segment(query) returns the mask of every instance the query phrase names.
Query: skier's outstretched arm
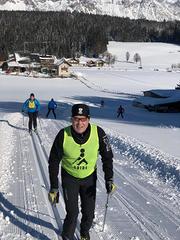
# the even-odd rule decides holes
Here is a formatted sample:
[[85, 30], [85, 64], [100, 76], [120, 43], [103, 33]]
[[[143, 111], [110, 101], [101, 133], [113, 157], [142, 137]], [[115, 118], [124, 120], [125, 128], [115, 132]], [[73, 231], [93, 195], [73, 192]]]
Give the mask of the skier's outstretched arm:
[[59, 168], [60, 162], [62, 158], [63, 154], [63, 145], [64, 135], [64, 131], [62, 128], [56, 137], [50, 152], [49, 161], [49, 169], [50, 187], [52, 189], [58, 189], [58, 180]]

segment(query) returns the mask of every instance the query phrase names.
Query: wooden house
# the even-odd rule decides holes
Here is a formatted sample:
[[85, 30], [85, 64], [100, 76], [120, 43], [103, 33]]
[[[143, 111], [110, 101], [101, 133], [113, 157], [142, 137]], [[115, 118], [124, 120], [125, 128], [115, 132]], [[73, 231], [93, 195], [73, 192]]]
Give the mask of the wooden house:
[[79, 59], [75, 58], [70, 58], [65, 60], [72, 66], [78, 66], [80, 62]]
[[146, 97], [161, 98], [166, 98], [171, 96], [174, 92], [173, 88], [172, 90], [156, 89], [158, 90], [154, 89], [156, 90], [151, 90], [143, 91], [144, 96]]
[[92, 60], [88, 60], [90, 61], [87, 61], [86, 65], [89, 67], [96, 67], [96, 61]]
[[6, 73], [11, 73], [13, 72], [19, 74], [17, 73], [22, 73], [27, 71], [28, 72], [33, 72], [31, 71], [39, 72], [41, 71], [41, 67], [40, 65], [36, 63], [24, 64], [14, 61], [9, 61], [11, 62], [7, 62], [7, 69], [4, 69], [8, 72]]
[[8, 67], [7, 72], [9, 73], [13, 72], [15, 73], [19, 73], [27, 71], [29, 69], [29, 65], [27, 64], [21, 64], [15, 61], [10, 61], [12, 62], [8, 62]]
[[60, 77], [70, 77], [71, 73], [69, 68], [71, 65], [71, 64], [67, 62], [67, 61], [63, 58], [61, 59], [58, 61], [57, 61], [55, 66], [54, 69], [57, 69], [57, 76]]
[[103, 67], [105, 63], [105, 61], [101, 59], [99, 59], [95, 61], [96, 65], [96, 67]]
[[39, 61], [41, 66], [43, 67], [47, 67], [48, 68], [52, 66], [53, 65], [54, 65], [56, 58], [55, 56], [51, 55], [44, 55], [42, 56], [43, 55], [39, 56]]
[[164, 90], [158, 89], [160, 90], [154, 90], [146, 91], [144, 92], [144, 96], [138, 98], [133, 101], [133, 105], [137, 107], [141, 107], [147, 109], [148, 111], [163, 112], [180, 112], [180, 91], [178, 90], [172, 89]]
[[148, 111], [163, 112], [180, 112], [180, 98], [179, 100], [177, 99], [173, 99], [175, 100], [171, 100], [163, 103], [157, 103], [152, 105], [148, 105], [145, 107]]

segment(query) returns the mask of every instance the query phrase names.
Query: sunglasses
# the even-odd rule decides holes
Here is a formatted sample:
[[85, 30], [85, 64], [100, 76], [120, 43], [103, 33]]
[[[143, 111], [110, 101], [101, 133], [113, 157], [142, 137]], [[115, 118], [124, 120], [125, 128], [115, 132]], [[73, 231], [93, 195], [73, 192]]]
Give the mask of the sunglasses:
[[73, 117], [73, 121], [78, 122], [82, 121], [80, 122], [86, 122], [88, 118], [86, 117], [79, 118], [77, 117]]

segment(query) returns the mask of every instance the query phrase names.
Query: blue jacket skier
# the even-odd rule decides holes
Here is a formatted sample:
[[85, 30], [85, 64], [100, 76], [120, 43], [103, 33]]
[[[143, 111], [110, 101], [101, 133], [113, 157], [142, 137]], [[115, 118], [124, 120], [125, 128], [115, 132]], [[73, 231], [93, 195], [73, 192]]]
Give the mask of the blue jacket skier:
[[27, 113], [29, 117], [29, 131], [31, 134], [32, 128], [32, 123], [34, 128], [35, 132], [37, 129], [37, 119], [38, 113], [40, 109], [40, 104], [38, 100], [34, 98], [36, 97], [35, 96], [34, 93], [31, 93], [29, 98], [25, 101], [22, 108], [22, 112], [27, 112]]
[[57, 108], [57, 104], [54, 100], [53, 97], [50, 102], [49, 100], [48, 107], [48, 114], [47, 112], [46, 117], [48, 117], [50, 112], [52, 111], [53, 114], [55, 119], [56, 119], [56, 115], [55, 110]]

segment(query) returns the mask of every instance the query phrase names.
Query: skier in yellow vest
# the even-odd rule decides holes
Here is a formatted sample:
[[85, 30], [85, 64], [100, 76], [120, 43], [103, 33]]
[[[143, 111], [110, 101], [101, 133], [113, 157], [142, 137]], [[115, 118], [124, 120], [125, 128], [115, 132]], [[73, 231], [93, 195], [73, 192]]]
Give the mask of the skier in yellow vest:
[[32, 129], [32, 124], [34, 128], [34, 131], [37, 131], [37, 119], [38, 113], [40, 109], [40, 104], [38, 100], [34, 98], [36, 97], [35, 96], [34, 93], [31, 93], [29, 98], [25, 101], [22, 108], [22, 112], [27, 112], [27, 113], [29, 117], [29, 125], [28, 123], [29, 128], [29, 132], [31, 135]]
[[90, 124], [90, 116], [89, 107], [84, 104], [75, 104], [72, 108], [72, 125], [62, 129], [60, 131], [56, 137], [51, 150], [49, 158], [49, 172], [51, 188], [49, 194], [49, 199], [52, 204], [58, 203], [59, 197], [58, 182], [59, 166], [61, 161], [61, 175], [63, 192], [66, 209], [66, 217], [64, 221], [62, 235], [62, 240], [72, 240], [74, 235], [79, 210], [78, 207], [78, 198], [80, 195], [82, 217], [80, 227], [81, 240], [89, 240], [90, 236], [89, 231], [92, 225], [95, 210], [96, 188], [97, 170], [96, 172], [98, 155], [100, 154], [102, 159], [103, 169], [105, 176], [105, 182], [107, 193], [111, 193], [115, 187], [113, 181], [113, 154], [107, 137], [103, 129], [93, 124]]

